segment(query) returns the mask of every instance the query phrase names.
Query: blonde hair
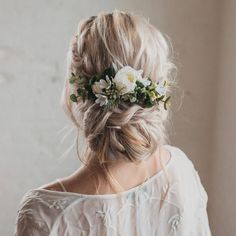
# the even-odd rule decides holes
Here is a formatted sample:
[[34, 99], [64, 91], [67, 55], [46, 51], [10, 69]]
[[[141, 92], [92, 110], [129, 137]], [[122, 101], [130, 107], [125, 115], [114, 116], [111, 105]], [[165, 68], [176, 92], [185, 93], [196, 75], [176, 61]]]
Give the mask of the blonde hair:
[[[69, 95], [77, 89], [69, 84], [68, 79], [72, 71], [75, 75], [84, 76], [90, 76], [101, 73], [105, 68], [110, 66], [112, 62], [116, 64], [118, 68], [128, 65], [136, 69], [143, 69], [143, 76], [149, 76], [155, 82], [165, 79], [172, 85], [174, 78], [172, 72], [175, 67], [172, 61], [171, 44], [167, 36], [163, 34], [152, 25], [148, 20], [141, 16], [133, 13], [115, 10], [110, 13], [101, 12], [96, 16], [92, 16], [87, 19], [80, 21], [77, 31], [72, 39], [68, 53], [68, 62], [66, 79], [61, 102], [66, 113], [71, 119], [77, 129], [82, 132], [87, 142], [87, 147], [82, 160], [77, 147], [79, 157], [82, 162], [89, 167], [96, 166], [104, 171], [106, 178], [111, 185], [116, 181], [109, 172], [106, 164], [112, 161], [122, 158], [135, 163], [140, 163], [144, 160], [149, 157], [163, 144], [167, 143], [168, 139], [166, 132], [166, 124], [169, 114], [162, 106], [156, 106], [149, 108], [143, 108], [136, 104], [129, 106], [125, 103], [121, 103], [118, 107], [106, 112], [102, 110], [99, 105], [88, 100], [85, 101], [79, 100], [77, 105], [70, 101]], [[77, 137], [77, 146], [79, 140]]]

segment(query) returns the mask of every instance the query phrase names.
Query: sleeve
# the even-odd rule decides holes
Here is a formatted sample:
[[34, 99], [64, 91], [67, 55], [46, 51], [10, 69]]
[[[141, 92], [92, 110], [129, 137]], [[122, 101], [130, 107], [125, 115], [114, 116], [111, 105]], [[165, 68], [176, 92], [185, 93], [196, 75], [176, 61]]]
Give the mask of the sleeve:
[[33, 195], [29, 192], [27, 192], [23, 197], [20, 202], [18, 206], [17, 214], [15, 223], [14, 236], [44, 236], [49, 235], [49, 232], [48, 227], [45, 221], [41, 218], [39, 213], [39, 209], [37, 206], [37, 204], [39, 200]]
[[196, 235], [203, 236], [211, 236], [211, 232], [209, 224], [207, 209], [208, 196], [201, 182], [198, 172], [194, 169], [194, 176], [196, 187], [197, 194], [197, 198], [196, 211]]
[[203, 236], [211, 236], [211, 232], [209, 224], [207, 209], [208, 197], [207, 193], [204, 188], [201, 181], [198, 173], [192, 161], [188, 157], [181, 149], [177, 149], [179, 153], [179, 156], [181, 156], [183, 161], [182, 164], [183, 164], [180, 168], [181, 172], [180, 176], [180, 181], [183, 187], [183, 194], [184, 198], [183, 203], [185, 210], [183, 226], [184, 235]]

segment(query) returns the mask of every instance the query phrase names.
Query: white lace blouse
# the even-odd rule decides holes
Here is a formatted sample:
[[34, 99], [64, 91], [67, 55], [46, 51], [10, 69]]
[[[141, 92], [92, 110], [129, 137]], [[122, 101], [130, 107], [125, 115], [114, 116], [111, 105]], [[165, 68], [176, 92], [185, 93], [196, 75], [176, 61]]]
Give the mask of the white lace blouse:
[[166, 169], [171, 179], [171, 183], [169, 187], [165, 173], [163, 170], [150, 177], [147, 181], [142, 184], [123, 192], [122, 198], [117, 198], [117, 194], [90, 195], [68, 192], [63, 192], [40, 189], [33, 189], [28, 191], [23, 197], [18, 207], [15, 230], [16, 236], [92, 236], [166, 236], [170, 235], [193, 236], [207, 236], [211, 235], [206, 208], [208, 197], [201, 183], [199, 176], [192, 163], [185, 154], [185, 153], [175, 146], [165, 145], [171, 154], [171, 158], [166, 165]]

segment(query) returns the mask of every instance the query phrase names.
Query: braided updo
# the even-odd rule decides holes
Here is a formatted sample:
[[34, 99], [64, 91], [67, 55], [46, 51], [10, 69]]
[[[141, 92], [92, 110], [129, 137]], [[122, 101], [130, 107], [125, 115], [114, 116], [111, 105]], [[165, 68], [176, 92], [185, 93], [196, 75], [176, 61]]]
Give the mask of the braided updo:
[[170, 83], [173, 81], [172, 72], [175, 67], [171, 60], [171, 53], [167, 38], [143, 17], [138, 15], [117, 10], [110, 13], [101, 12], [96, 16], [92, 16], [87, 19], [83, 20], [79, 23], [78, 30], [72, 40], [68, 56], [68, 68], [66, 80], [62, 98], [63, 106], [66, 112], [79, 130], [81, 130], [87, 142], [87, 155], [84, 157], [88, 163], [93, 160], [102, 165], [109, 161], [123, 158], [133, 162], [139, 162], [147, 158], [153, 154], [159, 145], [166, 143], [168, 138], [166, 134], [166, 123], [168, 116], [168, 112], [161, 106], [154, 106], [150, 108], [143, 108], [137, 104], [129, 105], [125, 103], [121, 103], [118, 107], [108, 111], [103, 111], [99, 105], [88, 100], [85, 101], [79, 100], [77, 104], [71, 102], [69, 97], [72, 92], [76, 90], [68, 82], [68, 78], [72, 71], [75, 75], [82, 76], [92, 76], [100, 73], [114, 62], [119, 68], [128, 65], [136, 69], [143, 69], [143, 76], [149, 76], [155, 82], [165, 79]]

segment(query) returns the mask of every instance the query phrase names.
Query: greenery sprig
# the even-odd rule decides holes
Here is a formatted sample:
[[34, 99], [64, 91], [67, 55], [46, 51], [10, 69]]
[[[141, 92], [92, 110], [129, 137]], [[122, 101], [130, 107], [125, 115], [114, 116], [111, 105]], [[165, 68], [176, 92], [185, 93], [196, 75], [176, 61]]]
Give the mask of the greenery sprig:
[[101, 74], [95, 75], [90, 78], [77, 76], [73, 72], [69, 80], [70, 84], [77, 84], [77, 94], [71, 94], [70, 97], [71, 101], [78, 102], [78, 98], [82, 97], [83, 103], [87, 99], [91, 100], [97, 103], [102, 107], [109, 109], [118, 105], [122, 101], [138, 104], [143, 107], [151, 107], [162, 102], [164, 105], [164, 109], [167, 110], [167, 108], [170, 104], [170, 96], [166, 96], [166, 88], [168, 85], [167, 81], [157, 82], [152, 81], [149, 77], [142, 78], [142, 70], [136, 70], [129, 66], [122, 67], [119, 71], [114, 63], [110, 67], [106, 68]]

